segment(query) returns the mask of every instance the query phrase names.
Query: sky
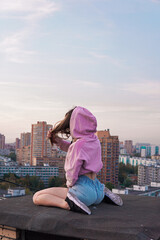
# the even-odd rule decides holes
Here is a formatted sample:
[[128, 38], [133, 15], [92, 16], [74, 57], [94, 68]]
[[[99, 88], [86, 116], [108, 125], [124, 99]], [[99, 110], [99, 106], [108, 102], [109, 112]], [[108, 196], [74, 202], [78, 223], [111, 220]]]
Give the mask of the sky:
[[4, 134], [8, 143], [14, 142], [21, 132], [31, 132], [31, 125], [40, 121], [45, 121], [49, 124], [54, 124], [63, 118], [65, 113], [74, 106], [82, 106], [89, 109], [97, 118], [98, 130], [110, 129], [111, 135], [118, 135], [121, 141], [132, 139], [134, 143], [142, 142], [160, 145], [160, 26], [160, 0], [33, 0], [0, 0], [0, 133]]

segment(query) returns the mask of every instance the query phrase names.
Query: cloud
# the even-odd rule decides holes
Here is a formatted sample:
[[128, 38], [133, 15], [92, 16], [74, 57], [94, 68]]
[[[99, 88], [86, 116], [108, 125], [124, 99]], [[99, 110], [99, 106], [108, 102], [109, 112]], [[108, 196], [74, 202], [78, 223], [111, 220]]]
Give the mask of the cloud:
[[83, 86], [86, 86], [94, 88], [101, 87], [101, 84], [98, 82], [84, 81], [82, 81], [78, 80], [77, 82], [76, 80], [76, 84]]
[[160, 96], [160, 82], [156, 81], [142, 81], [144, 82], [134, 83], [130, 83], [125, 86], [126, 87], [121, 88], [121, 90], [130, 92], [135, 93], [141, 95], [153, 95]]
[[150, 0], [155, 3], [160, 3], [160, 0]]
[[4, 82], [2, 81], [0, 82], [0, 86], [4, 87], [2, 86], [12, 87], [10, 88], [15, 87], [28, 88], [32, 88], [37, 87], [35, 88], [40, 88], [44, 89], [46, 86], [46, 88], [49, 87], [45, 84], [42, 84], [42, 83], [38, 85], [36, 83], [32, 83], [28, 82], [30, 83], [27, 82], [28, 78], [25, 78], [26, 82], [6, 82], [8, 81]]
[[11, 32], [4, 36], [0, 43], [0, 52], [4, 53], [6, 60], [12, 62], [17, 63], [21, 63], [30, 62], [31, 57], [36, 54], [36, 52], [29, 49], [26, 49], [26, 40], [31, 40], [37, 26], [37, 24], [41, 19], [49, 16], [60, 9], [58, 5], [53, 1], [49, 0], [11, 0], [13, 1], [7, 0], [0, 0], [0, 17], [3, 18], [15, 18], [24, 22], [22, 22], [24, 25], [22, 29], [21, 29], [16, 32]]
[[27, 50], [25, 48], [25, 41], [27, 40], [31, 33], [31, 29], [25, 29], [25, 30], [14, 33], [7, 36], [0, 42], [0, 52], [4, 53], [5, 56], [7, 60], [13, 62], [18, 63], [22, 63], [26, 62], [29, 57], [35, 55], [36, 53], [35, 51]]
[[120, 106], [116, 105], [118, 106], [89, 106], [89, 109], [91, 109], [93, 113], [107, 113], [111, 112], [109, 113], [113, 112], [111, 113], [118, 112], [118, 113], [121, 112], [121, 113], [128, 112], [147, 112], [149, 111], [145, 108], [147, 107], [141, 106], [127, 106], [129, 105], [124, 106]]
[[101, 54], [93, 52], [89, 52], [90, 55], [96, 58], [101, 60], [105, 60], [109, 63], [116, 66], [117, 67], [125, 67], [123, 61], [112, 57], [106, 54]]
[[0, 7], [1, 17], [15, 18], [19, 18], [29, 20], [33, 20], [45, 17], [52, 14], [54, 12], [59, 10], [59, 9], [58, 5], [54, 2], [50, 0], [11, 0], [13, 1], [7, 0], [0, 0]]

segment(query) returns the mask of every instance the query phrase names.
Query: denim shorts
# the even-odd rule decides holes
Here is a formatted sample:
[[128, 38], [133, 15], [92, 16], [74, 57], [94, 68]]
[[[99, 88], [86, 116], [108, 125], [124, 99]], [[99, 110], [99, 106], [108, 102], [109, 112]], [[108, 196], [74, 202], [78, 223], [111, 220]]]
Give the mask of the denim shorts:
[[93, 204], [97, 205], [98, 204], [103, 200], [104, 196], [104, 184], [100, 183], [100, 181], [96, 178], [93, 180], [88, 177], [84, 175], [80, 176], [74, 186], [73, 186], [69, 188], [69, 192], [70, 192], [76, 195], [78, 199], [82, 202], [87, 206], [89, 206]]

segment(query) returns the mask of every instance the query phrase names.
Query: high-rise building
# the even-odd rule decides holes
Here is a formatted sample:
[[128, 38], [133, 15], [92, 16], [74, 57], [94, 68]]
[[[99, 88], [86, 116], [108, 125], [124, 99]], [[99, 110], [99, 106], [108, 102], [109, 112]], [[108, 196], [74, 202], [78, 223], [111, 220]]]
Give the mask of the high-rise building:
[[144, 146], [142, 146], [141, 149], [141, 157], [146, 157], [147, 155], [146, 147]]
[[157, 182], [160, 183], [160, 165], [155, 166], [153, 165], [148, 166], [146, 165], [139, 165], [138, 168], [138, 185], [150, 185], [152, 181], [153, 182]]
[[151, 156], [155, 156], [160, 155], [160, 146], [156, 145], [151, 145]]
[[151, 156], [151, 145], [148, 143], [136, 143], [135, 145], [135, 149], [136, 153], [140, 154], [141, 156], [141, 150], [142, 150], [142, 156], [144, 152], [144, 150], [141, 149], [144, 149], [145, 147], [146, 151], [145, 149], [145, 155], [147, 156]]
[[124, 148], [126, 149], [127, 154], [131, 155], [133, 150], [133, 144], [132, 140], [125, 140]]
[[29, 132], [25, 133], [21, 133], [21, 140], [20, 138], [21, 144], [21, 148], [27, 146], [31, 145], [31, 133]]
[[5, 149], [5, 136], [1, 134], [0, 135], [0, 149]]
[[127, 154], [126, 149], [125, 150], [124, 145], [122, 141], [120, 143], [119, 141], [119, 146], [120, 154]]
[[104, 130], [106, 131], [97, 131], [97, 136], [99, 139], [101, 144], [102, 158], [103, 163], [103, 167], [99, 174], [98, 175], [99, 180], [103, 183], [105, 184], [108, 182], [110, 182], [115, 185], [118, 185], [118, 180], [119, 162], [119, 141], [118, 136], [111, 136], [109, 130]]
[[31, 147], [30, 149], [31, 141], [31, 133], [26, 132], [28, 133], [26, 133], [21, 133], [20, 138], [21, 139], [17, 138], [16, 139], [16, 156], [17, 162], [21, 165], [25, 165], [27, 163], [31, 164], [31, 158], [30, 160], [31, 155], [30, 151]]
[[33, 159], [39, 157], [51, 157], [52, 153], [52, 149], [49, 140], [47, 140], [47, 133], [50, 128], [52, 128], [52, 125], [50, 125], [43, 121], [44, 122], [39, 122], [38, 120], [37, 124], [32, 124], [31, 139], [31, 166], [33, 163]]
[[31, 165], [31, 157], [30, 144], [29, 146], [25, 146], [21, 148], [17, 149], [16, 150], [16, 159], [19, 165], [23, 165], [23, 166], [27, 163]]
[[20, 149], [20, 139], [18, 138], [16, 138], [16, 143], [15, 147], [16, 149]]

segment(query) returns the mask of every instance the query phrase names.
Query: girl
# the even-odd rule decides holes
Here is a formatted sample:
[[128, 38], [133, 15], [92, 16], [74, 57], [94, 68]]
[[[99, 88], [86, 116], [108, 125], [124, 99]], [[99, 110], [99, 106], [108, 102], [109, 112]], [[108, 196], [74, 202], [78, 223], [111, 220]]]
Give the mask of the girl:
[[[62, 150], [67, 152], [65, 162], [66, 182], [67, 188], [59, 187], [55, 187], [42, 190], [35, 193], [33, 197], [33, 202], [37, 205], [54, 206], [70, 210], [87, 214], [91, 214], [91, 210], [87, 207], [94, 204], [99, 204], [103, 199], [107, 202], [111, 202], [115, 204], [120, 206], [123, 204], [121, 199], [118, 195], [114, 194], [102, 184], [99, 181], [96, 177], [96, 175], [101, 169], [103, 165], [101, 158], [101, 148], [100, 143], [96, 135], [97, 122], [95, 116], [89, 111], [85, 108], [79, 106], [72, 109], [66, 113], [64, 120], [60, 121], [55, 127], [48, 132], [48, 137], [52, 145], [55, 144]], [[69, 142], [58, 136], [58, 133], [65, 134], [67, 137], [72, 136], [72, 142]]]

